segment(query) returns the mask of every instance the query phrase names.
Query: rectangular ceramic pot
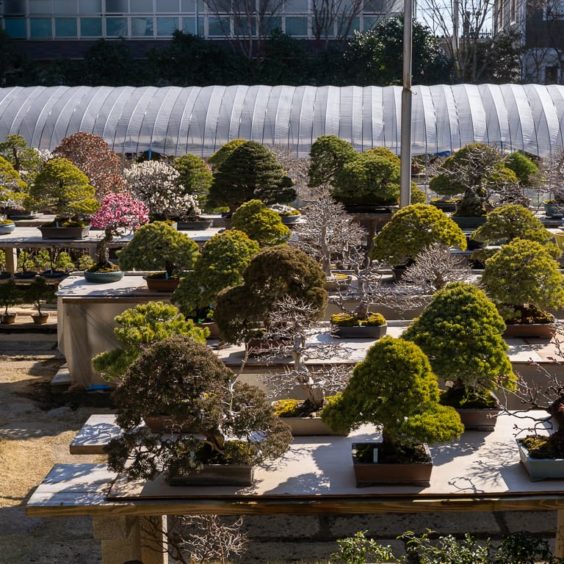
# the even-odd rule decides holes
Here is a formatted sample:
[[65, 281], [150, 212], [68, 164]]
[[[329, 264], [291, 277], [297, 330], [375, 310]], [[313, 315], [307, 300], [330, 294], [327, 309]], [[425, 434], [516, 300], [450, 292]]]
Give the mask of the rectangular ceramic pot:
[[386, 335], [387, 327], [387, 323], [379, 326], [355, 326], [351, 327], [337, 326], [332, 326], [332, 332], [339, 337], [343, 338], [374, 339], [379, 339]]
[[281, 417], [282, 422], [283, 421], [289, 426], [293, 436], [346, 436], [346, 435], [335, 432], [319, 417]]
[[535, 324], [507, 324], [506, 329], [503, 335], [504, 337], [515, 338], [546, 338], [551, 339], [556, 333], [556, 323], [537, 323]]
[[517, 443], [521, 462], [525, 467], [530, 477], [531, 481], [539, 481], [549, 479], [564, 479], [564, 459], [542, 459], [530, 457], [528, 451], [521, 441], [517, 440]]
[[170, 486], [252, 486], [254, 475], [254, 470], [252, 466], [246, 465], [226, 465], [212, 464], [210, 465], [205, 465], [201, 471], [188, 474], [184, 474], [181, 472], [169, 472], [167, 479]]
[[[423, 487], [428, 487], [430, 484], [433, 462], [425, 463], [397, 464], [381, 463], [358, 463], [353, 456], [353, 464], [357, 487], [363, 487], [377, 485], [411, 485]], [[430, 460], [431, 455], [428, 447], [425, 443], [424, 448]]]
[[82, 239], [88, 235], [90, 227], [89, 226], [83, 227], [62, 227], [40, 226], [39, 229], [41, 231], [43, 239], [53, 239], [76, 240]]
[[466, 431], [477, 431], [490, 432], [494, 430], [500, 410], [495, 408], [457, 408], [456, 410], [459, 414]]

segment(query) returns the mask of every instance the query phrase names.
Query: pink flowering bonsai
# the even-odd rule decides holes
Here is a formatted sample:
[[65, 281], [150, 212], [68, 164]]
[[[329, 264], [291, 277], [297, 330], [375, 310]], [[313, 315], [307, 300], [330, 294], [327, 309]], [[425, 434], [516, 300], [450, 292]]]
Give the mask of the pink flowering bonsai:
[[149, 221], [149, 211], [147, 207], [142, 201], [135, 198], [127, 192], [111, 193], [104, 196], [100, 209], [91, 219], [92, 228], [104, 230], [104, 235], [97, 246], [97, 264], [90, 270], [97, 272], [118, 270], [117, 266], [109, 261], [109, 244], [115, 236], [135, 231], [139, 227]]

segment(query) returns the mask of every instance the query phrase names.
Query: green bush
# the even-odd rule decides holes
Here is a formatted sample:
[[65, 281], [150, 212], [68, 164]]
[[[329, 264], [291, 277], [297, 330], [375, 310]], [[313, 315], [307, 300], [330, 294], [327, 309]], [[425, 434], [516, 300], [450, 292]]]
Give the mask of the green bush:
[[21, 293], [13, 279], [10, 279], [6, 282], [0, 284], [0, 308], [4, 308], [4, 314], [7, 315], [11, 306], [18, 304], [21, 300]]
[[332, 315], [330, 320], [332, 324], [341, 327], [370, 326], [381, 326], [386, 324], [386, 319], [381, 313], [370, 313], [366, 319], [359, 319], [354, 315], [346, 313], [338, 313]]
[[217, 171], [222, 165], [231, 155], [237, 148], [248, 142], [244, 139], [233, 139], [225, 144], [212, 155], [208, 158], [208, 162], [212, 165], [214, 171]]
[[27, 190], [27, 185], [22, 179], [19, 173], [8, 160], [0, 155], [0, 213], [7, 208], [20, 207], [24, 207], [26, 203]]
[[308, 173], [309, 179], [309, 186], [316, 187], [325, 184], [332, 184], [337, 174], [342, 168], [346, 162], [355, 157], [357, 154], [353, 147], [349, 142], [334, 135], [319, 136], [310, 148], [310, 164]]
[[318, 319], [322, 315], [327, 303], [327, 292], [325, 288], [325, 275], [316, 261], [301, 250], [285, 245], [281, 245], [263, 250], [253, 258], [243, 274], [244, 284], [225, 290], [218, 295], [215, 313], [215, 319], [225, 340], [234, 343], [246, 341], [257, 333], [268, 321], [268, 314], [275, 303], [286, 296], [303, 300], [315, 309]]
[[118, 255], [120, 267], [125, 270], [165, 270], [168, 277], [177, 276], [186, 270], [192, 268], [198, 255], [198, 245], [186, 235], [176, 230], [165, 222], [155, 222], [141, 226], [135, 233], [132, 239]]
[[496, 307], [481, 290], [467, 283], [459, 282], [450, 284], [435, 294], [431, 302], [419, 317], [414, 320], [402, 337], [417, 344], [428, 357], [434, 372], [444, 381], [452, 381], [455, 386], [464, 388], [466, 392], [484, 396], [502, 386], [514, 389], [516, 380], [511, 363], [507, 355], [508, 347], [501, 336], [505, 329], [505, 324]]
[[332, 193], [334, 198], [346, 205], [383, 205], [396, 204], [399, 198], [400, 162], [398, 157], [386, 148], [375, 148], [362, 153], [358, 153], [353, 157], [348, 159], [336, 173]]
[[243, 283], [243, 272], [253, 257], [259, 252], [259, 245], [244, 233], [233, 229], [218, 234], [213, 237], [204, 245], [200, 256], [196, 263], [194, 270], [187, 273], [180, 281], [179, 285], [173, 293], [172, 300], [185, 315], [193, 315], [197, 309], [215, 305], [217, 294], [222, 290], [229, 287], [237, 286]]
[[374, 239], [374, 245], [372, 251], [372, 258], [378, 260], [385, 261], [394, 266], [400, 265], [415, 259], [420, 252], [431, 245], [441, 243], [447, 246], [454, 246], [462, 250], [466, 249], [466, 238], [459, 226], [443, 212], [434, 206], [423, 204], [412, 204], [396, 212], [382, 230]]
[[199, 206], [203, 207], [206, 205], [208, 194], [213, 181], [213, 174], [204, 160], [197, 156], [192, 154], [186, 154], [186, 155], [176, 158], [173, 163], [174, 168], [179, 172], [178, 183], [185, 187], [187, 193], [197, 197]]
[[564, 280], [559, 270], [558, 264], [540, 242], [516, 239], [503, 247], [486, 261], [485, 269], [482, 278], [482, 284], [490, 298], [495, 302], [505, 319], [512, 319], [516, 316], [523, 317], [530, 308], [537, 308], [541, 310], [561, 307], [564, 303]]
[[239, 207], [232, 216], [232, 227], [247, 234], [252, 239], [258, 242], [261, 247], [278, 245], [284, 243], [289, 239], [291, 232], [289, 228], [283, 224], [280, 214], [275, 211], [270, 209], [261, 201], [255, 199], [247, 202]]
[[518, 151], [510, 154], [504, 161], [505, 166], [514, 172], [519, 182], [522, 186], [529, 187], [534, 186], [537, 182], [537, 177], [539, 170], [537, 164], [524, 154]]
[[162, 302], [150, 302], [126, 310], [115, 318], [114, 334], [118, 341], [120, 346], [116, 349], [99, 354], [93, 358], [92, 364], [95, 370], [101, 373], [106, 380], [113, 381], [121, 379], [130, 365], [149, 345], [173, 336], [184, 336], [200, 344], [206, 344], [207, 330], [195, 327], [193, 322], [184, 318], [184, 317], [175, 306]]
[[212, 206], [227, 206], [234, 212], [241, 204], [253, 199], [259, 199], [267, 204], [290, 202], [296, 198], [296, 192], [292, 187], [293, 183], [284, 170], [274, 154], [266, 147], [256, 142], [248, 141], [238, 147], [230, 154], [216, 171], [209, 195], [209, 201]]
[[439, 404], [439, 389], [436, 377], [426, 356], [416, 344], [402, 339], [384, 337], [375, 343], [368, 351], [365, 359], [356, 365], [349, 383], [338, 399], [323, 409], [322, 418], [334, 430], [346, 432], [367, 423], [383, 426], [384, 443], [406, 445], [422, 442], [438, 442], [447, 441], [461, 434], [463, 429], [459, 416], [454, 409]]

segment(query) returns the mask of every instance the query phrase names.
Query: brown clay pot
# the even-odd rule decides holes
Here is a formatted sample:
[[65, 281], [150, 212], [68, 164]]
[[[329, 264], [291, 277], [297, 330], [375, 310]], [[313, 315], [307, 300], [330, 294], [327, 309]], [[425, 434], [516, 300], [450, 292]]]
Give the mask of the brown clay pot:
[[254, 476], [254, 470], [252, 466], [246, 465], [227, 465], [212, 464], [205, 465], [201, 471], [188, 474], [184, 474], [181, 470], [170, 470], [167, 477], [167, 482], [172, 486], [248, 486], [252, 485]]
[[175, 290], [179, 283], [179, 278], [159, 278], [147, 276], [146, 278], [147, 286], [149, 290], [155, 292], [170, 293]]
[[36, 314], [32, 315], [32, 317], [34, 324], [39, 325], [43, 325], [47, 323], [49, 317], [49, 313], [42, 313], [40, 314]]
[[309, 417], [281, 417], [281, 420], [289, 426], [293, 436], [346, 436], [348, 435], [333, 431], [320, 417], [314, 416]]
[[475, 431], [492, 432], [494, 429], [497, 422], [497, 416], [501, 410], [494, 408], [455, 408], [459, 415], [466, 431]]
[[551, 339], [556, 333], [556, 323], [537, 323], [535, 324], [507, 324], [503, 336], [507, 338], [540, 338]]
[[16, 319], [16, 313], [11, 313], [9, 312], [8, 314], [4, 314], [1, 316], [1, 320], [2, 324], [10, 325], [15, 323]]

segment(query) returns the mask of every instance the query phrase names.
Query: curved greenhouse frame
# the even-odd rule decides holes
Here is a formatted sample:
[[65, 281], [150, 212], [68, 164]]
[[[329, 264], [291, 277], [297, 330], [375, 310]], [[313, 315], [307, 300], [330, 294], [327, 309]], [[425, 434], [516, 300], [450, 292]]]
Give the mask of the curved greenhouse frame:
[[[401, 87], [378, 87], [242, 86], [199, 87], [17, 87], [0, 89], [0, 140], [9, 134], [21, 134], [34, 148], [54, 150], [64, 137], [81, 130], [101, 136], [119, 153], [135, 153], [151, 151], [169, 155], [181, 155], [189, 152], [208, 156], [232, 138], [243, 138], [281, 147], [299, 155], [306, 155], [316, 138], [322, 135], [336, 135], [352, 142], [357, 151], [384, 145], [399, 154]], [[457, 85], [415, 86], [413, 100], [412, 150], [414, 154], [430, 154], [454, 151], [470, 142], [482, 142], [513, 150], [523, 150], [543, 157], [564, 149], [564, 86], [522, 85], [487, 85]]]

